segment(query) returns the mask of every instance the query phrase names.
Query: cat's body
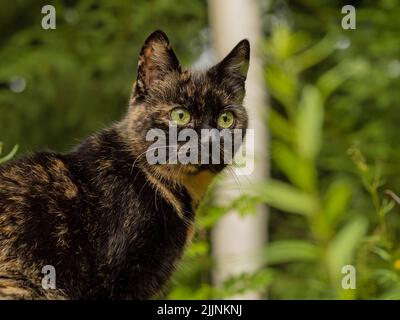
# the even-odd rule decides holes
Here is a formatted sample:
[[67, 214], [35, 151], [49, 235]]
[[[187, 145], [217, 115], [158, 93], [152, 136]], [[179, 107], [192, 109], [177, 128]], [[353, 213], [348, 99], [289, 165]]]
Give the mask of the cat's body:
[[[244, 79], [237, 74], [231, 82], [237, 86], [225, 84], [220, 86], [212, 85], [214, 77], [222, 77], [220, 71], [201, 76], [179, 71], [176, 59], [165, 35], [157, 31], [146, 41], [139, 63], [138, 81], [130, 102], [130, 110], [125, 118], [111, 127], [90, 137], [69, 154], [43, 152], [19, 159], [0, 167], [0, 299], [145, 299], [155, 296], [169, 278], [193, 233], [194, 212], [210, 181], [221, 169], [188, 166], [184, 167], [150, 166], [142, 155], [148, 146], [143, 139], [146, 131], [153, 127], [162, 127], [172, 104], [180, 103], [178, 99], [185, 99], [187, 107], [192, 113], [193, 120], [199, 121], [201, 113], [194, 119], [196, 111], [188, 103], [203, 105], [243, 100]], [[42, 288], [42, 268], [47, 265], [54, 266], [56, 273], [56, 289], [46, 289]], [[237, 127], [246, 128], [247, 118], [242, 107], [238, 105], [237, 110]], [[238, 49], [242, 60], [248, 62], [248, 43]], [[230, 59], [236, 58], [239, 52], [232, 52]], [[164, 68], [169, 64], [170, 68], [167, 75]], [[177, 87], [175, 95], [171, 93], [172, 87]], [[149, 113], [139, 121], [146, 109]]]
[[[181, 219], [174, 206], [165, 199], [140, 168], [131, 165], [135, 160], [127, 151], [121, 138], [115, 130], [107, 130], [82, 144], [75, 152], [65, 155], [50, 153], [39, 153], [11, 164], [0, 169], [1, 246], [0, 265], [0, 294], [8, 295], [12, 298], [39, 298], [44, 296], [79, 299], [84, 298], [148, 298], [155, 294], [170, 275], [177, 259], [181, 256], [189, 235], [194, 216], [188, 191], [180, 186], [166, 185], [173, 193], [185, 212], [185, 220]], [[56, 270], [56, 284], [61, 290], [41, 289], [42, 269], [44, 265], [53, 265]], [[10, 283], [5, 288], [1, 286], [4, 275]], [[8, 279], [12, 274], [15, 279]]]

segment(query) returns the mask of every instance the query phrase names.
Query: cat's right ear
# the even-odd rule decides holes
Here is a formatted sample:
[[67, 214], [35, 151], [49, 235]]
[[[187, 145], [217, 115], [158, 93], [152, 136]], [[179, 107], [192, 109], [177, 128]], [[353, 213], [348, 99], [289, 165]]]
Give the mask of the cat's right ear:
[[137, 78], [133, 94], [135, 96], [144, 96], [155, 81], [163, 79], [168, 72], [176, 71], [180, 71], [179, 61], [171, 47], [168, 37], [164, 32], [157, 30], [150, 35], [146, 40], [140, 54], [138, 63]]
[[232, 88], [237, 95], [242, 98], [244, 94], [245, 87], [245, 83], [249, 66], [250, 52], [250, 44], [248, 40], [244, 39], [238, 43], [224, 59], [219, 63], [210, 69], [208, 72], [217, 83], [225, 84], [228, 87]]

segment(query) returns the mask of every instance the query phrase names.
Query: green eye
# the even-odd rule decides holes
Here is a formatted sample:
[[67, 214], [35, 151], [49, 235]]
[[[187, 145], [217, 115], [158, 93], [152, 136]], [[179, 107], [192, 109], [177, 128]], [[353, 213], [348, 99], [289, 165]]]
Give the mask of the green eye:
[[232, 112], [228, 111], [224, 111], [226, 112], [221, 113], [217, 121], [218, 126], [225, 129], [233, 126], [235, 119], [235, 118]]
[[173, 122], [174, 120], [177, 124], [182, 126], [187, 124], [190, 122], [191, 118], [189, 111], [185, 108], [179, 107], [175, 108], [171, 111], [171, 118]]

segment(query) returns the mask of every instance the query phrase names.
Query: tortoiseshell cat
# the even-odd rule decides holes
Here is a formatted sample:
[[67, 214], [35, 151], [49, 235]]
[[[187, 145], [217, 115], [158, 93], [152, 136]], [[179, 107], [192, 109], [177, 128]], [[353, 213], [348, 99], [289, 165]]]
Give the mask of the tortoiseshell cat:
[[[234, 118], [229, 128], [247, 129], [247, 115], [242, 103], [245, 91], [245, 81], [249, 63], [249, 42], [243, 39], [219, 64], [204, 72], [191, 72], [182, 70], [165, 34], [161, 31], [156, 31], [148, 37], [140, 53], [137, 77], [126, 116], [114, 125], [90, 137], [68, 154], [41, 152], [10, 162], [0, 168], [0, 299], [146, 299], [156, 296], [170, 276], [193, 232], [194, 213], [211, 179], [223, 169], [224, 165], [150, 165], [143, 156], [150, 143], [145, 138], [149, 128], [166, 129], [173, 110], [189, 121], [178, 128], [189, 127], [198, 131], [202, 128], [219, 128], [220, 121], [227, 121], [226, 110]], [[56, 289], [42, 289], [42, 267], [46, 265], [53, 265], [56, 271]]]

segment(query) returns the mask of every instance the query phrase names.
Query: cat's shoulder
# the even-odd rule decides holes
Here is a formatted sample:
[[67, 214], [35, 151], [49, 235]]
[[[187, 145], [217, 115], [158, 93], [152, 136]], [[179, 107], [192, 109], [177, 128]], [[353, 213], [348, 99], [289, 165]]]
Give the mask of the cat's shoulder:
[[49, 195], [50, 192], [54, 193], [62, 193], [64, 197], [69, 198], [75, 197], [78, 191], [67, 163], [62, 155], [52, 152], [38, 152], [26, 156], [20, 157], [4, 165], [0, 166], [0, 199], [10, 195], [38, 194], [43, 193]]

